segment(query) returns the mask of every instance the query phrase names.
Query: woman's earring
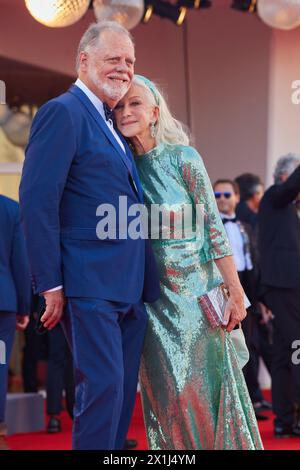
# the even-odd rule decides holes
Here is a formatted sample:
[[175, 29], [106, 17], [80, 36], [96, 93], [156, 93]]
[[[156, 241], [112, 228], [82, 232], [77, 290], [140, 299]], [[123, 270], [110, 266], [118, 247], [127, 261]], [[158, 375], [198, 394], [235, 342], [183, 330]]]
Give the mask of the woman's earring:
[[157, 131], [155, 125], [155, 124], [153, 121], [150, 126], [150, 133], [152, 138], [155, 138]]

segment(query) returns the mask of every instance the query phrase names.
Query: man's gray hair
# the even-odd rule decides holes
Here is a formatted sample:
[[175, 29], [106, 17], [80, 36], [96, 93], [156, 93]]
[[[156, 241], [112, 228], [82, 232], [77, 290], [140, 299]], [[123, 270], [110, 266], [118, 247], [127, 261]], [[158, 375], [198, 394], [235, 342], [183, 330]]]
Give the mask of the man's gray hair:
[[128, 30], [120, 24], [114, 21], [102, 21], [104, 22], [92, 23], [83, 35], [80, 41], [78, 48], [76, 60], [76, 70], [79, 71], [80, 59], [80, 52], [87, 51], [92, 48], [101, 44], [101, 40], [100, 37], [103, 32], [107, 30], [113, 31], [118, 33], [125, 34], [131, 41], [134, 46], [134, 41], [132, 36]]
[[288, 154], [283, 156], [278, 159], [275, 169], [274, 174], [274, 179], [276, 184], [280, 184], [282, 181], [282, 176], [287, 174], [289, 176], [292, 174], [298, 164], [300, 164], [300, 155], [292, 154], [294, 153], [290, 153]]

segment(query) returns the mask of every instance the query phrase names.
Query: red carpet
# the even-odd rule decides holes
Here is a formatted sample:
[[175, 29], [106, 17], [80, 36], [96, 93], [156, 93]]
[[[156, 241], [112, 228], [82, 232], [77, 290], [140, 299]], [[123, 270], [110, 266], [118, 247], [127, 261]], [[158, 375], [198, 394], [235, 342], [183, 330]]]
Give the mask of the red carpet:
[[[66, 412], [62, 414], [62, 422], [63, 432], [55, 435], [50, 435], [44, 432], [29, 434], [22, 434], [14, 435], [8, 438], [8, 445], [14, 450], [67, 450], [71, 449], [71, 429], [72, 423]], [[260, 429], [264, 446], [266, 450], [300, 450], [300, 438], [280, 439], [273, 438], [273, 419], [271, 411], [264, 414], [270, 418], [267, 421], [259, 422]], [[133, 439], [137, 439], [139, 444], [137, 449], [147, 449], [146, 437], [143, 423], [140, 399], [138, 394], [131, 426], [128, 437]]]

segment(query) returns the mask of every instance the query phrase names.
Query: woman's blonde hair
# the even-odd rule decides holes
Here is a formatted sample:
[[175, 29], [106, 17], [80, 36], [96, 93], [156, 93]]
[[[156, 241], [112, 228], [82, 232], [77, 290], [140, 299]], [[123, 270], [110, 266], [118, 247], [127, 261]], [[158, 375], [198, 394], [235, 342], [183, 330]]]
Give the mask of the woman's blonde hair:
[[149, 97], [149, 99], [153, 105], [159, 107], [159, 114], [157, 122], [155, 124], [155, 137], [157, 145], [161, 143], [189, 145], [190, 139], [187, 130], [184, 125], [173, 117], [169, 109], [166, 101], [156, 84], [145, 77], [140, 75], [134, 75], [133, 82], [134, 83], [145, 88]]

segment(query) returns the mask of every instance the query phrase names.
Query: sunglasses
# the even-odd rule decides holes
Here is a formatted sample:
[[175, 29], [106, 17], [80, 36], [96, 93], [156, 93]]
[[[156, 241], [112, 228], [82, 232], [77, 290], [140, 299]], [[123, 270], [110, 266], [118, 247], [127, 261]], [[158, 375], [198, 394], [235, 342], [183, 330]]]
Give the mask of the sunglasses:
[[230, 192], [215, 192], [214, 195], [215, 193], [215, 198], [218, 199], [220, 199], [222, 195], [227, 199], [229, 199], [232, 195], [232, 193]]

